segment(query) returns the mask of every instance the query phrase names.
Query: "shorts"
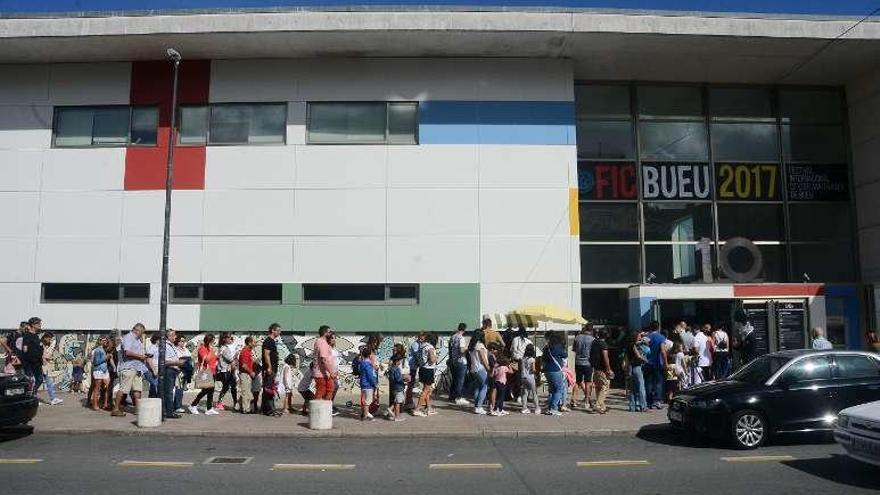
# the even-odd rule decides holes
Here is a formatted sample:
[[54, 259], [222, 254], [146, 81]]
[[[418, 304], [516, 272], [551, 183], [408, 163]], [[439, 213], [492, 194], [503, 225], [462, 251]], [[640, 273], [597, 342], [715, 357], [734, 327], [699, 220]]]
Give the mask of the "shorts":
[[92, 378], [96, 380], [109, 380], [110, 377], [109, 372], [105, 371], [93, 371], [92, 374]]
[[400, 392], [395, 392], [393, 395], [393, 402], [396, 404], [403, 404], [405, 397], [405, 395], [403, 391], [398, 391]]
[[361, 389], [361, 407], [365, 407], [372, 404], [374, 395], [374, 389]]
[[305, 401], [309, 401], [313, 400], [315, 396], [313, 391], [309, 390], [301, 391], [298, 392], [302, 396]]
[[132, 392], [142, 392], [143, 388], [143, 379], [141, 374], [135, 370], [128, 369], [120, 371], [120, 380], [119, 391], [124, 394], [128, 394]]
[[424, 385], [433, 385], [435, 381], [435, 368], [423, 368], [418, 369], [419, 382]]
[[575, 371], [576, 383], [581, 384], [579, 383], [589, 382], [592, 380], [593, 368], [589, 365], [575, 365]]

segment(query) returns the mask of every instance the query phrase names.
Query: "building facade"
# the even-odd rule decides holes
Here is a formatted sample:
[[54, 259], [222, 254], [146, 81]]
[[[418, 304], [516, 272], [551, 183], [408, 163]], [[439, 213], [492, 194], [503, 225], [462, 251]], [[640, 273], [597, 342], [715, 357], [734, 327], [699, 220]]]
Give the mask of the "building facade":
[[343, 332], [409, 334], [424, 329], [441, 331], [532, 303], [551, 303], [578, 309], [597, 324], [634, 328], [655, 319], [753, 326], [770, 350], [807, 346], [809, 326], [824, 326], [835, 345], [858, 348], [876, 320], [875, 286], [880, 280], [879, 142], [880, 25], [854, 2], [829, 11], [805, 12], [769, 1], [772, 14], [664, 12], [642, 10], [405, 8], [316, 9], [312, 8], [211, 9], [218, 6], [194, 2], [192, 11], [146, 11], [121, 0], [117, 8], [68, 8], [49, 2], [10, 3], [0, 20], [0, 303], [4, 327], [37, 313], [52, 329], [95, 332], [131, 326], [136, 320], [158, 326], [165, 175], [171, 110], [171, 65], [161, 57], [170, 45], [182, 52], [173, 198], [169, 325], [183, 330], [254, 332], [275, 321], [296, 332], [308, 332], [327, 322]]

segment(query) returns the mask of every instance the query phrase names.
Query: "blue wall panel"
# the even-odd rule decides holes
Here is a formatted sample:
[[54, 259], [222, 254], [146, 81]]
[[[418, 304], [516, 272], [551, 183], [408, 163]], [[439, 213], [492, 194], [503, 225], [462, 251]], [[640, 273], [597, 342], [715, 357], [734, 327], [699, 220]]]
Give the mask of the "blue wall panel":
[[495, 101], [483, 102], [461, 101], [426, 101], [419, 104], [419, 142], [423, 144], [522, 144], [545, 145], [575, 145], [574, 106], [572, 102], [522, 101]]

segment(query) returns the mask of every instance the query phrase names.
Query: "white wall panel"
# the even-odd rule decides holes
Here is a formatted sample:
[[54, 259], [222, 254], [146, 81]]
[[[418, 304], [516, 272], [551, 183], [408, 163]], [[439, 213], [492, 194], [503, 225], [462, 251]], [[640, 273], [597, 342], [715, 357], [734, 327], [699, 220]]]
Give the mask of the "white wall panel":
[[44, 151], [36, 150], [29, 151], [9, 150], [0, 150], [0, 191], [36, 191], [40, 189], [41, 171]]
[[[116, 307], [117, 311], [116, 320], [114, 327], [123, 329], [123, 334], [137, 323], [143, 323], [149, 331], [159, 328], [159, 303], [160, 297], [158, 289], [154, 292], [151, 289], [151, 302], [155, 304], [121, 304]], [[168, 328], [174, 328], [170, 324]]]
[[478, 191], [474, 189], [393, 189], [388, 191], [388, 205], [389, 233], [393, 236], [415, 235], [478, 234]]
[[0, 105], [49, 104], [49, 65], [0, 65]]
[[219, 102], [296, 101], [298, 92], [298, 78], [301, 74], [301, 61], [294, 59], [251, 59], [249, 60], [215, 60], [211, 61], [210, 102]]
[[294, 190], [230, 190], [228, 191], [205, 191], [204, 235], [292, 235], [294, 231]]
[[33, 192], [0, 192], [0, 228], [0, 237], [7, 236], [36, 236], [39, 218], [39, 193]]
[[204, 241], [204, 260], [202, 281], [206, 283], [234, 282], [245, 283], [280, 283], [293, 281], [293, 238], [269, 237], [206, 237]]
[[43, 237], [38, 239], [38, 243], [36, 267], [36, 279], [41, 282], [117, 282], [119, 277], [120, 242], [119, 238], [99, 238], [65, 237], [61, 238]]
[[124, 186], [125, 160], [125, 148], [93, 148], [91, 149], [50, 149], [45, 152], [45, 163], [43, 167], [43, 190], [84, 190], [88, 191], [107, 190], [122, 190]]
[[480, 244], [481, 282], [572, 282], [570, 270], [570, 236], [558, 237], [482, 237]]
[[52, 328], [79, 330], [108, 330], [117, 326], [117, 318], [118, 312], [116, 304], [92, 304], [44, 303], [36, 306], [33, 312], [43, 318], [43, 329], [54, 329]]
[[[162, 236], [164, 227], [164, 209], [165, 191], [153, 190], [155, 191], [126, 191], [123, 195], [123, 236]], [[203, 210], [204, 192], [193, 190], [178, 190], [173, 192], [171, 231], [172, 235], [201, 235], [203, 227]]]
[[10, 238], [0, 238], [0, 284], [7, 282], [33, 282], [35, 274], [36, 244], [36, 238]]
[[292, 188], [294, 183], [294, 166], [295, 154], [292, 147], [280, 146], [212, 146], [207, 148], [205, 186], [206, 190], [219, 189], [235, 189]]
[[297, 235], [311, 236], [316, 235], [345, 236], [369, 236], [386, 235], [386, 201], [384, 189], [329, 189], [325, 190], [297, 190], [295, 201], [295, 231]]
[[[202, 276], [204, 261], [203, 247], [204, 240], [200, 237], [179, 237], [175, 236], [171, 238], [169, 257], [169, 278], [172, 283], [198, 283], [202, 281]], [[161, 243], [161, 238], [157, 238], [157, 242]]]
[[567, 189], [481, 189], [480, 194], [480, 230], [483, 235], [535, 235], [544, 236], [569, 234], [569, 213], [568, 209], [569, 193]]
[[559, 59], [543, 59], [515, 60], [494, 59], [481, 61], [482, 77], [478, 84], [480, 100], [523, 101], [574, 101], [572, 65], [570, 61]]
[[168, 312], [168, 327], [180, 330], [200, 330], [200, 313], [201, 309], [199, 305], [176, 305], [169, 305]]
[[503, 313], [524, 305], [541, 303], [554, 304], [578, 310], [580, 306], [579, 290], [574, 284], [558, 283], [481, 283], [480, 287], [481, 307], [481, 314]]
[[420, 145], [416, 146], [388, 146], [389, 186], [393, 188], [441, 188], [445, 187], [476, 188], [479, 182], [478, 163], [478, 147], [471, 145]]
[[[0, 321], [4, 322], [4, 328], [9, 328], [37, 314], [36, 309], [39, 299], [40, 283], [0, 283]], [[54, 328], [47, 325], [47, 328]]]
[[353, 237], [335, 236], [333, 237], [295, 237], [294, 242], [294, 271], [292, 280], [304, 283], [384, 283], [386, 279], [386, 242], [384, 237]]
[[570, 182], [570, 170], [576, 162], [576, 146], [525, 146], [481, 145], [479, 149], [479, 159], [480, 183], [482, 187], [499, 188], [507, 187], [518, 188], [565, 188], [577, 186]]
[[395, 86], [396, 72], [391, 65], [373, 59], [356, 58], [352, 59], [334, 59], [312, 60], [299, 65], [299, 99], [303, 101], [374, 100], [382, 101], [388, 99], [388, 94]]
[[388, 241], [388, 282], [393, 283], [421, 282], [425, 283], [460, 282], [479, 282], [479, 255], [478, 238], [474, 236], [423, 236], [421, 237], [391, 237]]
[[0, 150], [41, 150], [49, 148], [51, 143], [51, 129], [52, 109], [48, 106], [26, 105], [2, 105], [0, 109]]
[[42, 196], [40, 227], [40, 235], [47, 236], [63, 235], [76, 236], [105, 236], [114, 238], [118, 241], [121, 230], [122, 206], [122, 192], [46, 192]]
[[95, 105], [128, 104], [130, 100], [131, 63], [118, 63], [68, 64], [52, 65], [50, 69], [50, 96], [54, 105]]
[[162, 242], [162, 237], [126, 237], [121, 240], [121, 254], [119, 278], [119, 282], [127, 283], [161, 282]]
[[384, 188], [386, 181], [386, 147], [371, 145], [342, 145], [338, 146], [330, 145], [313, 146], [296, 146], [296, 186], [301, 189], [348, 188]]

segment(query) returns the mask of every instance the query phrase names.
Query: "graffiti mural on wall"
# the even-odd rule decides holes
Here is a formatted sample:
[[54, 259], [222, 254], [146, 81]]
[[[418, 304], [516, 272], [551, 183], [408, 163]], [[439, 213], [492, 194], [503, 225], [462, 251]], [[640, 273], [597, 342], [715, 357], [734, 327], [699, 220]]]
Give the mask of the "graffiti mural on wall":
[[[70, 390], [72, 371], [75, 361], [79, 360], [85, 364], [83, 388], [88, 390], [91, 366], [88, 358], [100, 337], [108, 334], [102, 333], [72, 333], [55, 333], [56, 344], [47, 371], [60, 389], [66, 391]], [[355, 335], [337, 334], [336, 348], [340, 355], [340, 386], [343, 391], [357, 386], [358, 379], [351, 374], [351, 364], [360, 349], [367, 341], [368, 335]], [[309, 365], [317, 335], [283, 335], [278, 345], [281, 362], [291, 353], [297, 356], [297, 367], [294, 371], [295, 382], [299, 381], [303, 372]], [[411, 335], [392, 335], [385, 337], [380, 346], [378, 354], [380, 362], [385, 363], [390, 360], [394, 344], [401, 343], [407, 348], [416, 337]], [[254, 353], [255, 359], [260, 360], [262, 355], [261, 346], [265, 334], [234, 333], [236, 348], [242, 348], [247, 336], [252, 335], [257, 343]], [[448, 337], [442, 337], [438, 346], [439, 370], [445, 373], [446, 366]], [[203, 341], [205, 333], [190, 334], [186, 333], [188, 349], [194, 354], [197, 348]], [[6, 356], [0, 352], [0, 362], [5, 363]]]

